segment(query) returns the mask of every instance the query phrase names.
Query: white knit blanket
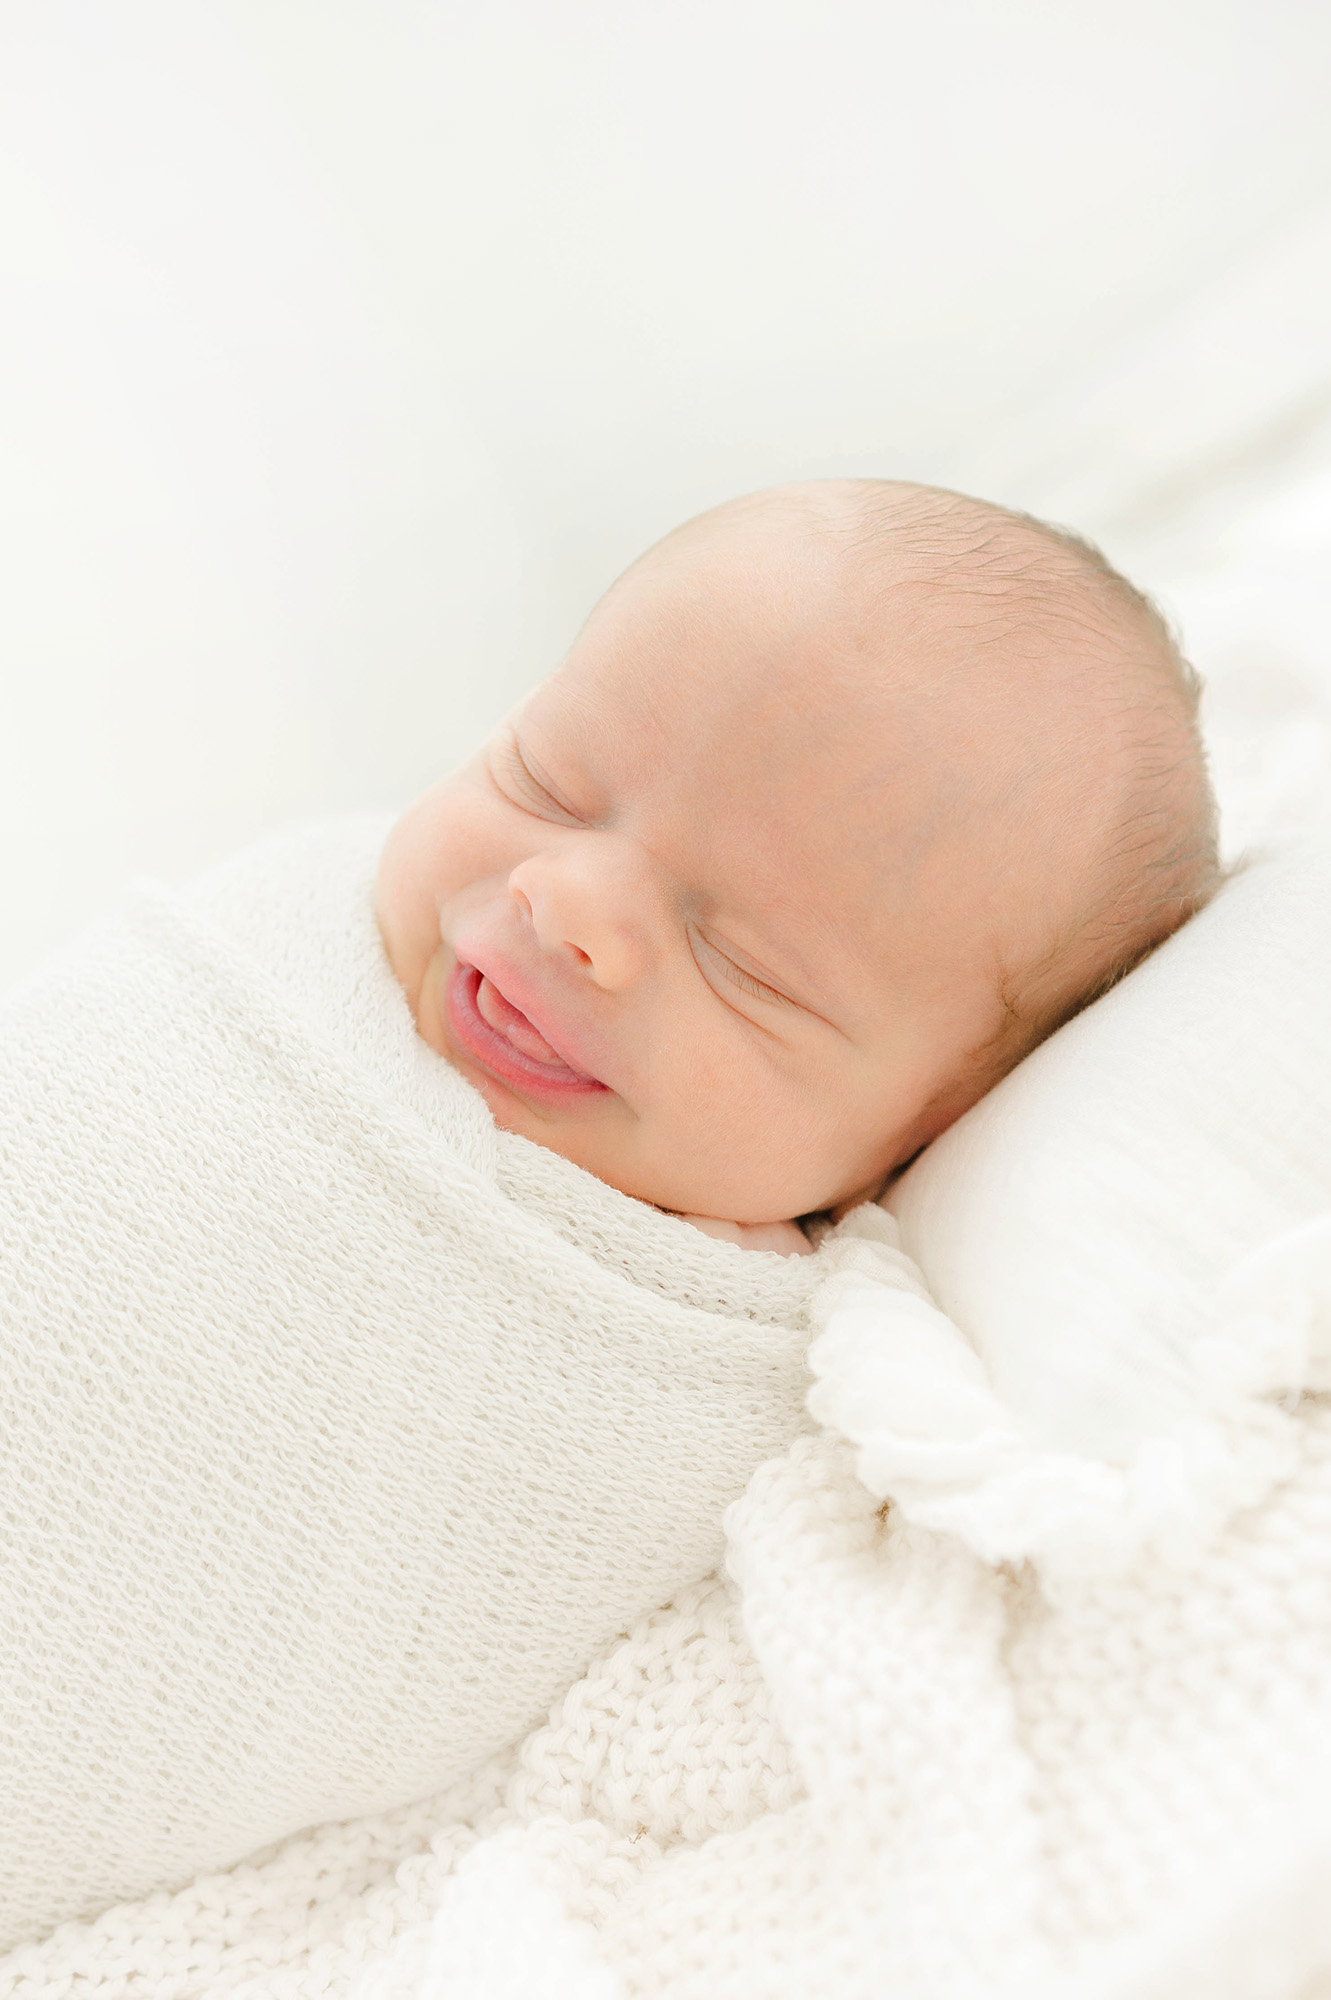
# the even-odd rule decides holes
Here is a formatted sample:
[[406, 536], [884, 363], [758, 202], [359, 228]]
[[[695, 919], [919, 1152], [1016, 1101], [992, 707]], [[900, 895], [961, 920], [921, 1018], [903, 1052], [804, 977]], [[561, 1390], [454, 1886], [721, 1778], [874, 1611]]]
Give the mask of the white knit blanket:
[[[816, 1412], [829, 1427], [775, 1443], [727, 1514], [725, 1565], [702, 1581], [669, 1584], [615, 1637], [612, 1614], [536, 1727], [491, 1734], [488, 1754], [421, 1803], [288, 1837], [236, 1866], [60, 1930], [0, 1961], [3, 1996], [350, 1995], [375, 2000], [982, 2000], [1309, 2000], [1331, 1945], [1331, 1402], [1331, 1220], [1303, 1224], [1239, 1272], [1207, 1347], [1207, 1390], [1176, 1430], [1122, 1473], [1020, 1441], [968, 1346], [932, 1304], [887, 1215], [863, 1208], [807, 1260], [732, 1255], [705, 1267], [717, 1285], [766, 1287], [764, 1312], [742, 1317], [734, 1290], [690, 1324], [734, 1329], [753, 1346], [745, 1447], [756, 1455], [760, 1335], [782, 1358], [767, 1374], [790, 1397], [797, 1292], [808, 1283]], [[637, 1423], [618, 1534], [600, 1518], [599, 1470], [562, 1458], [544, 1496], [568, 1481], [569, 1540], [542, 1543], [544, 1562], [573, 1566], [584, 1533], [613, 1558], [634, 1547], [647, 1601], [666, 1563], [632, 1498], [639, 1478], [675, 1537], [696, 1517]], [[398, 1513], [349, 1582], [284, 1575], [308, 1616], [320, 1611], [342, 1689], [317, 1710], [325, 1744], [346, 1745], [348, 1707], [369, 1699], [360, 1591], [377, 1603], [378, 1567], [417, 1559], [421, 1524]], [[599, 1272], [611, 1265], [613, 1232], [572, 1203], [583, 1179], [529, 1147], [497, 1145], [478, 1119], [470, 1131], [484, 1186], [541, 1213], [544, 1253], [586, 1228]], [[561, 1574], [544, 1595], [519, 1546], [539, 1526], [531, 1506], [496, 1525], [497, 1471], [467, 1573], [493, 1619], [521, 1587], [528, 1646], [543, 1615], [567, 1640], [576, 1623]], [[637, 1284], [671, 1293], [670, 1326], [687, 1259], [725, 1249], [605, 1192], [580, 1191], [644, 1256], [659, 1243], [684, 1261]], [[214, 884], [203, 901], [231, 937], [288, 935], [243, 869]], [[265, 1748], [276, 1784], [318, 1772], [316, 1735], [288, 1714]], [[341, 1301], [408, 1253], [394, 1234], [390, 1256], [321, 1239]], [[306, 1014], [302, 1061], [330, 985], [294, 943], [282, 982]], [[247, 1746], [225, 1710], [203, 1708], [176, 1744]], [[376, 1158], [395, 1162], [377, 1224], [423, 1211], [381, 1135]], [[680, 1488], [705, 1482], [681, 1412], [667, 1430]], [[709, 1403], [712, 1354], [689, 1383], [702, 1422], [722, 1426], [734, 1379]], [[393, 1088], [422, 1120], [435, 1114], [407, 1073], [408, 1036]], [[613, 1386], [617, 1340], [609, 1295], [596, 1335]], [[456, 1674], [464, 1652], [440, 1618], [427, 1637]], [[542, 1379], [545, 1398], [568, 1396], [568, 1345]], [[623, 1361], [617, 1424], [632, 1410], [637, 1344]], [[455, 1618], [466, 1609], [439, 1561], [427, 1573]], [[414, 1406], [399, 1458], [425, 1449], [425, 1412]], [[418, 1639], [410, 1648], [413, 1696], [433, 1683]], [[1067, 1510], [1086, 1506], [1087, 1533], [1054, 1533]], [[195, 1659], [206, 1692], [224, 1704], [229, 1685]], [[256, 1421], [294, 1387], [275, 1376]], [[446, 1556], [456, 1564], [467, 1524], [457, 1512]], [[268, 1100], [270, 1126], [290, 1111], [286, 1086]], [[65, 976], [66, 1006], [98, 1012]], [[545, 1262], [542, 1289], [564, 1283], [563, 1264]], [[540, 1369], [545, 1317], [523, 1363]], [[352, 1013], [383, 991], [367, 973]], [[671, 1407], [651, 1375], [654, 1424]], [[522, 1453], [512, 1451], [501, 1475], [519, 1485]], [[228, 1374], [213, 1385], [219, 1406], [238, 1392]], [[243, 1265], [252, 1247], [230, 1234], [228, 1253]]]
[[821, 1261], [744, 1253], [617, 1193], [542, 1148], [496, 1130], [482, 1099], [418, 1037], [373, 923], [372, 880], [386, 820], [318, 826], [252, 850], [180, 896], [145, 884], [119, 913], [5, 1002], [0, 1028], [0, 1949], [153, 1889], [176, 1886], [310, 1825], [395, 1807], [465, 1777], [534, 1724], [600, 1648], [721, 1558], [723, 1511], [758, 1464], [810, 1425], [803, 1408], [807, 1305]]
[[[727, 1572], [685, 1590], [603, 1652], [535, 1730], [462, 1782], [408, 1810], [318, 1829], [187, 1887], [64, 1929], [0, 1963], [0, 1991], [21, 2000], [130, 1995], [356, 1996], [356, 2000], [746, 2000], [909, 1996], [909, 2000], [1302, 2000], [1331, 1951], [1325, 1887], [1331, 1868], [1331, 1408], [1310, 1400], [1297, 1416], [1298, 1468], [1263, 1508], [1239, 1516], [1197, 1569], [1185, 1575], [1150, 1561], [1118, 1581], [1063, 1585], [1052, 1603], [1030, 1574], [992, 1569], [953, 1538], [905, 1524], [868, 1492], [836, 1439], [806, 1437], [760, 1469], [730, 1515]], [[875, 1222], [879, 1245], [842, 1240], [852, 1263], [896, 1262]]]

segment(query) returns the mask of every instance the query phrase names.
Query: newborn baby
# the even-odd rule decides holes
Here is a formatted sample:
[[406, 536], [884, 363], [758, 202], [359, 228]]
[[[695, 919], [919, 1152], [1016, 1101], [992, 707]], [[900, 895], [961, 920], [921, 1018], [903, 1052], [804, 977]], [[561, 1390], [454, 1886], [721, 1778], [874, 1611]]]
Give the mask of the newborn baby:
[[1153, 607], [1087, 544], [1037, 521], [951, 492], [890, 481], [818, 481], [749, 496], [686, 523], [636, 561], [596, 606], [561, 667], [526, 699], [473, 760], [421, 797], [392, 831], [379, 866], [377, 913], [387, 952], [422, 1036], [480, 1090], [499, 1125], [553, 1149], [621, 1191], [756, 1247], [807, 1248], [792, 1219], [865, 1200], [1040, 1041], [1179, 926], [1218, 881], [1214, 815], [1197, 728], [1197, 683]]
[[971, 500], [896, 484], [825, 483], [753, 497], [688, 524], [633, 566], [595, 610], [564, 663], [471, 763], [422, 798], [390, 833], [377, 817], [274, 835], [179, 892], [151, 883], [4, 1002], [0, 1049], [0, 1306], [10, 1427], [0, 1467], [0, 1949], [237, 1860], [300, 1829], [386, 1811], [459, 1782], [533, 1727], [609, 1642], [722, 1562], [724, 1509], [810, 1425], [806, 1352], [828, 1258], [740, 1257], [654, 1211], [662, 1208], [761, 1249], [803, 1247], [798, 1219], [871, 1194], [1053, 1026], [1188, 916], [1217, 873], [1191, 680], [1151, 608], [1079, 543]]

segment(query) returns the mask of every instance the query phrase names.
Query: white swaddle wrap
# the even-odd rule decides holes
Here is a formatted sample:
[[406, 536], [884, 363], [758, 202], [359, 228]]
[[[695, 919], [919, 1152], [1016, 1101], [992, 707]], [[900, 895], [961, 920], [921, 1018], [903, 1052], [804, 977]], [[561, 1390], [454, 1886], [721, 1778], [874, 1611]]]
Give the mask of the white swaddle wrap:
[[483, 1100], [418, 1037], [374, 927], [371, 886], [386, 819], [330, 823], [265, 843], [178, 895], [151, 885], [0, 1007], [0, 1949], [74, 1916], [223, 1865], [305, 1825], [382, 1809], [445, 1784], [531, 1725], [617, 1631], [718, 1562], [723, 1508], [803, 1428], [808, 1302], [824, 1260], [739, 1252], [616, 1192], [528, 1141], [496, 1131]]

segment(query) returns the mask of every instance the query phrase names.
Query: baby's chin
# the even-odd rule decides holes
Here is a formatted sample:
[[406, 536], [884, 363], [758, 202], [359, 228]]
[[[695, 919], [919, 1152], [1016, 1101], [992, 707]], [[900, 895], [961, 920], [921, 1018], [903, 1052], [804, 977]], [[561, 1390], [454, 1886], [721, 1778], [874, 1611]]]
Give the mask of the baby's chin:
[[810, 1212], [809, 1207], [782, 1207], [780, 1197], [764, 1200], [758, 1174], [745, 1185], [743, 1175], [702, 1183], [642, 1154], [632, 1142], [633, 1121], [620, 1100], [589, 1104], [577, 1116], [565, 1118], [527, 1104], [487, 1077], [469, 1077], [484, 1097], [500, 1129], [516, 1133], [565, 1158], [624, 1195], [669, 1214], [713, 1219], [725, 1228], [784, 1230], [796, 1217]]
[[[610, 1146], [591, 1148], [585, 1134], [544, 1133], [528, 1127], [525, 1135], [561, 1154], [620, 1192], [669, 1214], [718, 1225], [708, 1233], [727, 1236], [730, 1231], [774, 1231], [773, 1248], [778, 1247], [776, 1239], [804, 1217], [826, 1214], [835, 1202], [810, 1199], [804, 1193], [767, 1190], [759, 1169], [747, 1180], [742, 1173], [702, 1182], [629, 1154], [621, 1160]], [[837, 1212], [844, 1213], [870, 1196], [856, 1192]]]
[[[623, 1194], [665, 1212], [694, 1220], [701, 1217], [746, 1230], [783, 1230], [803, 1217], [829, 1215], [835, 1220], [881, 1193], [886, 1177], [880, 1174], [864, 1185], [856, 1175], [841, 1178], [831, 1191], [798, 1178], [776, 1187], [770, 1183], [770, 1153], [748, 1171], [742, 1163], [729, 1164], [724, 1173], [699, 1179], [680, 1166], [678, 1158], [654, 1156], [641, 1148], [641, 1124], [618, 1097], [588, 1105], [575, 1117], [561, 1118], [526, 1105], [498, 1086], [482, 1091], [500, 1129], [515, 1132], [563, 1156]], [[690, 1150], [684, 1144], [676, 1150], [682, 1156]]]

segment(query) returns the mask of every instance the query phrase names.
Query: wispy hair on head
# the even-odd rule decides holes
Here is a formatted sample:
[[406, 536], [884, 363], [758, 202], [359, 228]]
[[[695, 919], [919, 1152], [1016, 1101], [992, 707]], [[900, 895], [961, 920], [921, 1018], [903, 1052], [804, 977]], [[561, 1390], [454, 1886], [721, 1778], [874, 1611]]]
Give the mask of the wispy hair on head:
[[1217, 816], [1200, 729], [1201, 680], [1159, 607], [1115, 568], [1097, 545], [1068, 528], [948, 490], [887, 481], [839, 482], [841, 505], [823, 513], [823, 525], [870, 578], [880, 564], [885, 587], [900, 588], [903, 558], [921, 581], [944, 584], [970, 602], [969, 636], [979, 648], [1032, 636], [1067, 659], [1069, 672], [1110, 660], [1118, 670], [1117, 734], [1129, 775], [1116, 825], [1097, 858], [1091, 897], [1076, 921], [1063, 926], [1036, 961], [1002, 968], [1001, 986], [1007, 1019], [997, 1039], [976, 1053], [977, 1066], [993, 1079], [1126, 975], [1213, 896], [1221, 881]]

